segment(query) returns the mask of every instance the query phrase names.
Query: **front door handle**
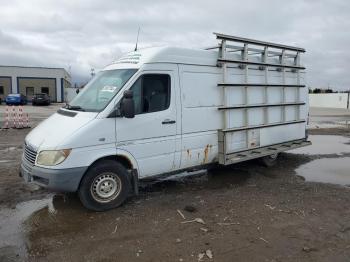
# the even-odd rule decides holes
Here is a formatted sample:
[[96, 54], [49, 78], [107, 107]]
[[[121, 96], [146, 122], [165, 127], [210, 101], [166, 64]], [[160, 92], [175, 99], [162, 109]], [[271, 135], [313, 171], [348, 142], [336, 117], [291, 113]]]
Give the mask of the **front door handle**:
[[166, 119], [162, 122], [163, 126], [165, 124], [174, 124], [177, 122], [175, 120]]

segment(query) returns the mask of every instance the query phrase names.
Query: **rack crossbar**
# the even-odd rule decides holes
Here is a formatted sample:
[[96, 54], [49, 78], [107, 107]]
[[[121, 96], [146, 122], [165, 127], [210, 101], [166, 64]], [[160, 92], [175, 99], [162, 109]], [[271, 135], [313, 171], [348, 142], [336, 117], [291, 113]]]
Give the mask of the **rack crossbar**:
[[244, 86], [253, 87], [294, 87], [303, 88], [306, 86], [304, 85], [298, 85], [280, 84], [256, 84], [252, 83], [246, 84], [226, 83], [219, 83], [218, 86], [227, 87], [231, 87], [229, 86], [236, 87], [246, 87]]
[[[227, 52], [231, 52], [244, 51], [244, 47], [237, 46], [233, 45], [226, 44]], [[248, 47], [247, 51], [249, 52], [253, 52], [256, 54], [262, 54], [264, 53], [264, 49], [252, 48]], [[270, 50], [266, 53], [270, 56], [281, 56], [282, 54], [282, 52], [272, 51]], [[286, 53], [284, 56], [288, 58], [294, 58], [296, 57], [296, 53]], [[247, 54], [250, 55], [250, 53]], [[214, 49], [213, 47], [212, 49]]]
[[304, 70], [305, 68], [306, 67], [300, 66], [290, 65], [286, 65], [270, 63], [257, 62], [249, 61], [234, 60], [230, 59], [225, 59], [219, 58], [218, 61], [218, 63], [231, 63], [247, 65], [267, 66], [270, 67], [286, 68], [299, 69]]
[[267, 104], [256, 104], [246, 105], [230, 106], [226, 106], [218, 107], [219, 110], [239, 109], [248, 108], [260, 108], [271, 107], [288, 106], [296, 106], [305, 105], [305, 102], [291, 102], [289, 103], [285, 103]]
[[285, 50], [289, 50], [299, 52], [305, 52], [305, 50], [306, 49], [293, 46], [291, 46], [279, 44], [268, 42], [257, 40], [239, 37], [227, 35], [219, 33], [213, 33], [215, 34], [217, 39], [226, 40], [243, 43], [269, 47], [281, 49]]

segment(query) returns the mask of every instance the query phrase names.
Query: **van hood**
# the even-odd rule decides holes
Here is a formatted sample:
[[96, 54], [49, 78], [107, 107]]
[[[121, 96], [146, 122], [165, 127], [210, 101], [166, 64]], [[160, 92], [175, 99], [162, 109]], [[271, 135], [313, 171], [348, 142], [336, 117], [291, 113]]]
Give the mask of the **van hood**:
[[36, 127], [27, 135], [25, 139], [25, 143], [30, 146], [37, 151], [40, 151], [40, 149], [59, 149], [60, 144], [64, 141], [64, 139], [72, 135], [95, 118], [97, 115], [97, 113], [83, 112], [73, 112], [77, 114], [73, 116], [68, 116], [57, 113], [54, 114], [42, 122]]

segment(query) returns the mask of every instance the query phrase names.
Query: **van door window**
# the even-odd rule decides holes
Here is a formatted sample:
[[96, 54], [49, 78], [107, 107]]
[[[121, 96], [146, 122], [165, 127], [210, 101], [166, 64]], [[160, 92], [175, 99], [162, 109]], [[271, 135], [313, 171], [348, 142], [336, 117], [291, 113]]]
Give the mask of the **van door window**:
[[133, 85], [131, 88], [134, 94], [135, 108], [135, 114], [149, 113], [154, 112], [166, 110], [170, 104], [170, 76], [166, 74], [145, 74], [140, 77]]

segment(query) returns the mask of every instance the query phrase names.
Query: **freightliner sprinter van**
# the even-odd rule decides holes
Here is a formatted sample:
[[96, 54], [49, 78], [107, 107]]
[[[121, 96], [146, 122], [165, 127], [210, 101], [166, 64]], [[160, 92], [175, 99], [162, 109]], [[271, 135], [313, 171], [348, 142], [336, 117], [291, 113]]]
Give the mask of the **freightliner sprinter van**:
[[266, 165], [272, 165], [280, 152], [310, 144], [307, 140], [306, 127], [308, 112], [307, 90], [305, 86], [305, 69], [300, 63], [300, 56], [305, 50], [301, 48], [219, 34], [215, 34], [219, 45], [205, 50], [165, 47], [150, 48], [131, 52], [105, 68], [94, 77], [72, 101], [36, 127], [26, 136], [21, 166], [21, 174], [25, 180], [53, 190], [69, 192], [77, 192], [83, 205], [89, 209], [98, 211], [107, 210], [121, 205], [131, 193], [138, 193], [138, 181], [147, 178], [204, 168], [214, 164], [227, 165], [260, 157]]

